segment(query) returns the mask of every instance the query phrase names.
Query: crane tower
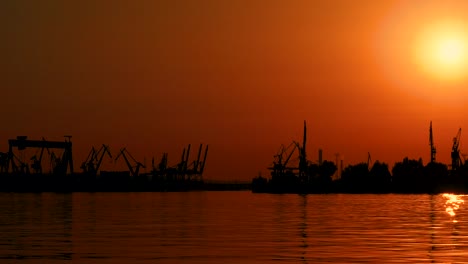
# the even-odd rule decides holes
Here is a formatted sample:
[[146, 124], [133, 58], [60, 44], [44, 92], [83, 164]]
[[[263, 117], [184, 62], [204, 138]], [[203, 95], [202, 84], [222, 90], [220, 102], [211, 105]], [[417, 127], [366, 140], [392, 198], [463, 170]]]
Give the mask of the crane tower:
[[430, 122], [429, 135], [430, 153], [430, 162], [433, 163], [435, 162], [436, 158], [436, 150], [433, 139], [432, 122], [432, 121]]

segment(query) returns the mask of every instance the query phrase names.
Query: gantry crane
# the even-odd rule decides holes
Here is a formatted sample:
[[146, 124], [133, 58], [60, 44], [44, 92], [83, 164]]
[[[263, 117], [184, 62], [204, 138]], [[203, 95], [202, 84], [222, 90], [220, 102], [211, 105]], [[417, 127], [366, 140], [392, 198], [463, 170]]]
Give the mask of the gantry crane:
[[[45, 146], [42, 146], [40, 151], [39, 158], [35, 155], [32, 157], [31, 158], [32, 163], [31, 167], [34, 173], [41, 174], [42, 174], [42, 160], [44, 152]], [[44, 137], [41, 139], [45, 142], [46, 141]]]
[[461, 165], [461, 160], [460, 155], [459, 148], [461, 133], [461, 129], [460, 127], [457, 134], [453, 139], [453, 143], [451, 155], [452, 163], [452, 170], [457, 170]]
[[202, 150], [203, 144], [200, 144], [199, 150], [198, 152], [197, 159], [195, 162], [194, 160], [193, 171], [196, 175], [198, 172], [198, 170], [200, 166], [200, 161]]
[[181, 157], [181, 161], [178, 165], [178, 174], [183, 176], [182, 177], [187, 173], [189, 154], [190, 154], [191, 144], [189, 144], [187, 150], [187, 152], [185, 148], [184, 147], [183, 152]]
[[[60, 175], [65, 175], [69, 171], [70, 174], [73, 174], [73, 168], [72, 147], [71, 136], [65, 136], [65, 141], [56, 141], [36, 140], [28, 140], [26, 136], [19, 136], [15, 139], [10, 139], [9, 142], [8, 161], [6, 168], [6, 172], [9, 172], [10, 165], [14, 172], [17, 168], [15, 163], [13, 149], [16, 148], [19, 150], [23, 150], [27, 148], [37, 148], [56, 149], [60, 149], [64, 150], [63, 154], [61, 158], [57, 157], [55, 161], [53, 172]], [[38, 164], [36, 166], [39, 170]]]
[[[185, 178], [185, 176], [189, 176], [189, 177], [193, 174], [201, 175], [203, 173], [204, 167], [205, 164], [208, 151], [208, 145], [206, 146], [203, 160], [200, 160], [201, 156], [202, 150], [203, 145], [201, 143], [199, 148], [197, 160], [196, 160], [189, 164], [189, 153], [191, 148], [191, 144], [189, 144], [186, 152], [184, 147], [184, 149], [182, 155], [181, 161], [177, 166], [177, 174]], [[167, 161], [167, 155], [166, 157], [166, 163]], [[194, 167], [190, 168], [189, 167], [193, 166]]]
[[[196, 177], [201, 180], [203, 171], [208, 149], [208, 145], [206, 146], [203, 160], [201, 160], [201, 156], [203, 147], [203, 144], [200, 144], [198, 152], [197, 159], [192, 162], [188, 165], [189, 168], [185, 171], [186, 175], [188, 177], [188, 181], [192, 179], [192, 176]], [[188, 162], [187, 158], [186, 161]]]
[[206, 162], [208, 150], [208, 144], [205, 149], [203, 161], [201, 161], [200, 167], [198, 172], [197, 170], [197, 174], [199, 174], [201, 179], [202, 179], [202, 175], [204, 171], [204, 169]]

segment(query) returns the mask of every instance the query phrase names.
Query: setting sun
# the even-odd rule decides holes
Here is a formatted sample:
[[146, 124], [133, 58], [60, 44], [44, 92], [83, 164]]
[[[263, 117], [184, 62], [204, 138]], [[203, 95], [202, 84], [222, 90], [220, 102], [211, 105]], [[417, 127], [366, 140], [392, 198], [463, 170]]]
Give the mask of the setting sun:
[[466, 33], [460, 25], [445, 23], [433, 26], [429, 26], [423, 30], [416, 44], [415, 49], [418, 56], [417, 62], [422, 70], [431, 77], [436, 79], [448, 81], [449, 80], [459, 80], [466, 77], [467, 57], [467, 48], [468, 42]]
[[464, 55], [463, 44], [461, 40], [456, 38], [447, 38], [445, 39], [441, 39], [437, 46], [435, 51], [439, 61], [441, 65], [449, 66], [455, 66], [459, 64], [462, 60], [462, 56]]

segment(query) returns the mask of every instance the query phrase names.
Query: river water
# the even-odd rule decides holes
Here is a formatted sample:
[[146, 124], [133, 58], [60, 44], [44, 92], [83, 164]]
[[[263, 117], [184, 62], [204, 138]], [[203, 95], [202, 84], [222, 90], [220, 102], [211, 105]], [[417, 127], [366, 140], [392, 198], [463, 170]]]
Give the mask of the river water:
[[468, 262], [468, 210], [463, 201], [466, 197], [453, 195], [360, 195], [340, 194], [318, 195], [285, 195], [253, 194], [248, 191], [232, 192], [130, 193], [82, 193], [64, 194], [48, 193], [28, 194], [0, 193], [0, 263], [464, 263]]

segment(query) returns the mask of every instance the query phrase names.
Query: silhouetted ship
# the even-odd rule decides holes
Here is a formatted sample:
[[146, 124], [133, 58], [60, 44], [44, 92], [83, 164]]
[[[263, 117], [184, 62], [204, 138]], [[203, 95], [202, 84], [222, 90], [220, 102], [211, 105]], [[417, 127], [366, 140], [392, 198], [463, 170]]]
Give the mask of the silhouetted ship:
[[[100, 171], [101, 163], [106, 155], [111, 159], [113, 159], [108, 146], [102, 145], [100, 149], [92, 148], [86, 159], [81, 165], [82, 172], [74, 173], [71, 136], [66, 136], [65, 141], [29, 140], [24, 136], [20, 136], [15, 139], [10, 139], [8, 152], [0, 154], [0, 191], [7, 192], [43, 192], [47, 191], [56, 192], [88, 191], [92, 192], [105, 191], [184, 191], [213, 189], [217, 187], [222, 188], [215, 184], [205, 184], [202, 176], [204, 171], [208, 150], [208, 145], [203, 149], [203, 145], [199, 146], [197, 158], [189, 164], [190, 144], [186, 149], [184, 148], [180, 162], [172, 167], [168, 166], [168, 154], [164, 153], [160, 162], [156, 166], [153, 158], [151, 172], [141, 174], [140, 169], [146, 166], [137, 161], [125, 148], [121, 149], [115, 159], [123, 158], [129, 171]], [[46, 154], [49, 158], [50, 173], [43, 173], [43, 158]], [[27, 149], [34, 149], [37, 153], [29, 158], [21, 152]], [[60, 155], [55, 154], [57, 150], [63, 154]]]
[[[270, 179], [259, 176], [252, 180], [252, 191], [259, 193], [391, 193], [439, 193], [443, 192], [464, 193], [468, 192], [468, 164], [460, 153], [459, 148], [461, 128], [454, 139], [451, 153], [452, 163], [449, 168], [446, 164], [435, 162], [436, 150], [434, 145], [431, 121], [429, 130], [430, 162], [424, 167], [422, 160], [413, 160], [406, 158], [401, 162], [397, 162], [390, 173], [388, 165], [377, 161], [372, 164], [370, 154], [366, 162], [348, 166], [344, 169], [341, 161], [341, 170], [337, 174], [337, 166], [338, 162], [322, 161], [322, 153], [320, 149], [318, 163], [312, 163], [306, 159], [306, 125], [304, 121], [304, 131], [302, 145], [295, 141], [286, 147], [282, 145], [280, 151], [275, 155], [272, 166], [268, 168], [271, 174]], [[298, 165], [290, 165], [294, 152], [298, 153]], [[341, 177], [337, 179], [332, 178], [337, 175]]]

